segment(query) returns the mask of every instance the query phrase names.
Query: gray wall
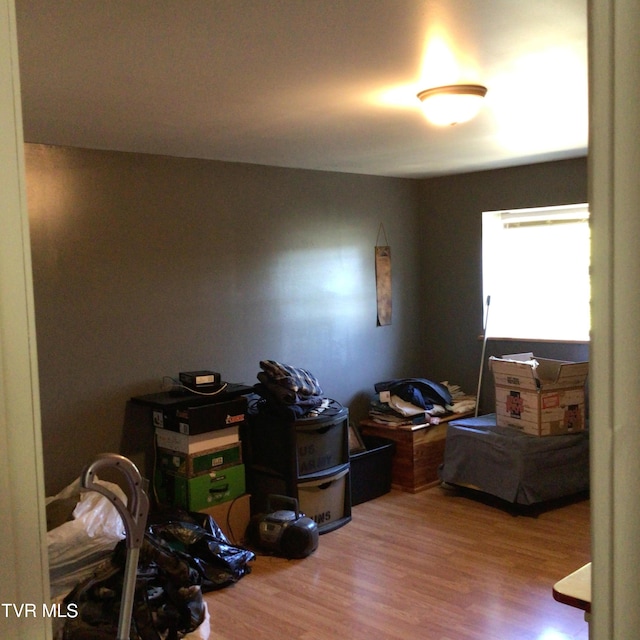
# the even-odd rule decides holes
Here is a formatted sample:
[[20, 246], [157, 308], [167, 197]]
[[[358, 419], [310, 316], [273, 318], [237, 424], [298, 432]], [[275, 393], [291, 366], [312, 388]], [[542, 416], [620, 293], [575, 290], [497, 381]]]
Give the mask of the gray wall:
[[[482, 256], [481, 215], [483, 211], [588, 202], [586, 157], [569, 160], [450, 176], [426, 180], [421, 183], [421, 251], [423, 258], [421, 292], [421, 312], [424, 316], [422, 339], [425, 368], [433, 379], [450, 379], [474, 394], [477, 387], [482, 349], [483, 301], [481, 260]], [[540, 357], [573, 360], [589, 360], [588, 344], [489, 340], [485, 356], [532, 351]], [[490, 411], [494, 409], [493, 379], [485, 364], [480, 407]], [[536, 300], [518, 299], [515, 304], [535, 304]], [[506, 270], [518, 265], [505, 265]], [[563, 256], [557, 256], [558, 264]]]
[[[220, 371], [226, 381], [255, 384], [260, 359], [274, 359], [310, 369], [320, 380], [326, 394], [349, 406], [355, 421], [365, 416], [375, 382], [392, 377], [417, 376], [460, 383], [467, 392], [475, 392], [481, 349], [481, 211], [586, 201], [586, 160], [580, 159], [418, 181], [45, 146], [26, 145], [27, 192], [30, 217], [47, 494], [56, 492], [78, 475], [85, 464], [101, 451], [119, 451], [133, 458], [147, 473], [152, 430], [128, 404], [129, 397], [161, 390], [163, 375], [176, 377], [179, 371], [208, 368]], [[393, 325], [377, 328], [373, 253], [381, 222], [392, 249]], [[489, 343], [487, 355], [531, 349], [542, 357], [588, 359], [587, 345]], [[491, 410], [491, 379], [485, 370], [483, 405]]]
[[[163, 377], [194, 369], [219, 370], [226, 381], [255, 384], [260, 359], [274, 359], [308, 369], [318, 377], [326, 394], [349, 406], [355, 418], [364, 417], [375, 381], [389, 377], [413, 375], [422, 360], [418, 351], [419, 309], [418, 182], [407, 180], [273, 168], [185, 159], [26, 145], [28, 206], [30, 217], [47, 493], [57, 491], [79, 474], [84, 465], [101, 451], [122, 451], [145, 467], [144, 450], [151, 441], [151, 429], [126, 411], [129, 397], [159, 391]], [[392, 249], [393, 325], [377, 328], [373, 248], [382, 222]]]

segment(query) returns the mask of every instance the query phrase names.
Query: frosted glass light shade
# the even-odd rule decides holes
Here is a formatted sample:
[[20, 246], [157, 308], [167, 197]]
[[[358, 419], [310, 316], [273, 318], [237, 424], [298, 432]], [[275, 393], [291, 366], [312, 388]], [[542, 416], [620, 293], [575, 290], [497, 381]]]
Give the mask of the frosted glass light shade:
[[448, 85], [429, 89], [419, 92], [417, 97], [421, 100], [423, 110], [428, 120], [438, 126], [453, 125], [471, 120], [481, 108], [483, 99], [487, 91], [486, 87], [479, 85]]

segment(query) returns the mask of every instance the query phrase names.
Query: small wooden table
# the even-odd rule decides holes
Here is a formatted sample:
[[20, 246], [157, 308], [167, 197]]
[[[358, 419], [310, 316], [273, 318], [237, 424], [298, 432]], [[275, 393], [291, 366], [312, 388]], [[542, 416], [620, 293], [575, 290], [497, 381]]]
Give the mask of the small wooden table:
[[585, 618], [588, 622], [591, 611], [591, 563], [589, 563], [555, 583], [553, 587], [553, 596], [556, 601], [581, 609], [585, 612]]
[[440, 417], [440, 423], [436, 425], [425, 424], [415, 425], [395, 425], [378, 422], [371, 420], [364, 420], [360, 422], [360, 428], [363, 435], [381, 437], [395, 442], [395, 453], [392, 459], [392, 477], [391, 484], [392, 488], [414, 493], [421, 491], [439, 482], [438, 467], [443, 463], [447, 428], [447, 422], [473, 415], [473, 412], [461, 414], [451, 414]]

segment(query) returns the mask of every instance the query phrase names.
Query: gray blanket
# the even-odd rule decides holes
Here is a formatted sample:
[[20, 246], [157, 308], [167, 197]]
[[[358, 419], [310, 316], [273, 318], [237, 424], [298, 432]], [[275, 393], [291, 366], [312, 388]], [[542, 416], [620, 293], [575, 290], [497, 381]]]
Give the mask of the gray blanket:
[[496, 427], [495, 413], [483, 416], [452, 421], [448, 424], [444, 461], [439, 470], [441, 481], [451, 484], [474, 488], [512, 503], [527, 505], [569, 496], [589, 489], [589, 430], [573, 434], [537, 437], [528, 435], [509, 427]]

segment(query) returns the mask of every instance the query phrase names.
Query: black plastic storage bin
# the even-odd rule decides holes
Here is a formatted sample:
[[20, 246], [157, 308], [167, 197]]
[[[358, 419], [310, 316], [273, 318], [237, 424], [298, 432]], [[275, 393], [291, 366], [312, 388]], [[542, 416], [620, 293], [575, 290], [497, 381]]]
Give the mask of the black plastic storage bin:
[[292, 473], [295, 477], [300, 478], [339, 466], [349, 461], [347, 433], [348, 427], [348, 410], [332, 399], [329, 407], [317, 416], [290, 421], [276, 414], [258, 411], [256, 403], [250, 406], [248, 423], [245, 428], [243, 440], [247, 460], [254, 465], [265, 467], [280, 473]]
[[314, 520], [318, 525], [319, 534], [330, 532], [351, 521], [351, 505], [350, 464], [345, 464], [338, 468], [305, 477], [304, 481], [297, 482], [292, 490], [285, 477], [271, 473], [267, 470], [253, 470], [248, 488], [251, 495], [251, 515], [266, 513], [270, 495], [289, 495], [298, 499], [300, 512]]
[[360, 504], [376, 498], [389, 492], [391, 488], [392, 458], [395, 451], [395, 443], [391, 440], [384, 438], [372, 436], [363, 436], [363, 441], [367, 450], [351, 454], [351, 501], [352, 505]]
[[272, 494], [290, 496], [298, 500], [301, 511], [318, 522], [319, 534], [331, 531], [349, 522], [351, 518], [350, 460], [348, 441], [349, 410], [334, 400], [329, 400], [329, 406], [317, 415], [293, 420], [275, 412], [262, 402], [254, 400], [250, 402], [247, 421], [243, 428], [243, 458], [246, 462], [247, 474], [247, 490], [251, 495], [251, 515], [263, 513]]
[[303, 482], [299, 482], [297, 486], [298, 499], [301, 510], [318, 524], [319, 533], [325, 533], [333, 530], [341, 526], [350, 519], [350, 464], [345, 464], [330, 475], [325, 472], [314, 478], [308, 478]]

